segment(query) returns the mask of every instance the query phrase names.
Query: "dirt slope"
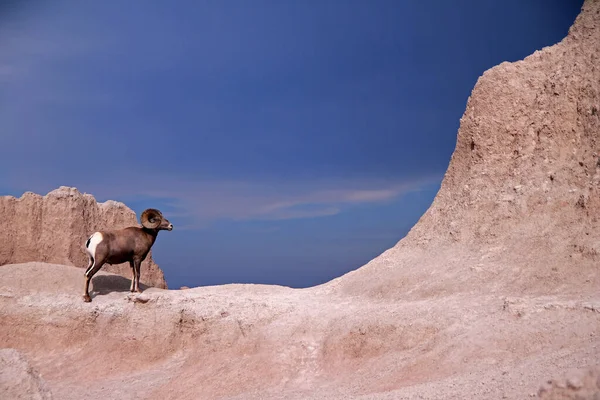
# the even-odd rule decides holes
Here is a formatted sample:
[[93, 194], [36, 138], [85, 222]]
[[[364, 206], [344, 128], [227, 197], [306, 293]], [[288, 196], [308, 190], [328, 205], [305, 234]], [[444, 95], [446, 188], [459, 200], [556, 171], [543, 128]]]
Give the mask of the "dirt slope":
[[462, 119], [455, 152], [437, 198], [416, 226], [397, 245], [363, 267], [323, 285], [303, 290], [261, 285], [228, 285], [177, 290], [149, 289], [138, 296], [128, 293], [128, 279], [102, 271], [93, 280], [93, 303], [81, 301], [82, 270], [70, 266], [33, 262], [0, 266], [0, 347], [18, 349], [41, 375], [57, 399], [483, 399], [566, 398], [599, 399], [598, 372], [585, 373], [600, 360], [600, 323], [598, 199], [599, 168], [597, 159], [600, 77], [596, 64], [600, 49], [600, 0], [586, 0], [583, 11], [565, 40], [514, 64], [505, 63], [486, 72], [477, 82]]
[[[41, 261], [87, 268], [88, 259], [84, 251], [84, 244], [90, 234], [99, 229], [115, 229], [138, 224], [135, 212], [122, 203], [114, 201], [98, 203], [91, 194], [81, 194], [77, 189], [63, 186], [43, 196], [28, 191], [19, 198], [8, 196], [0, 196], [0, 265], [33, 261]], [[142, 265], [140, 281], [148, 285], [163, 288], [168, 288], [163, 273], [154, 262], [150, 253]], [[103, 266], [106, 271], [117, 273], [127, 277], [131, 275], [129, 264]]]

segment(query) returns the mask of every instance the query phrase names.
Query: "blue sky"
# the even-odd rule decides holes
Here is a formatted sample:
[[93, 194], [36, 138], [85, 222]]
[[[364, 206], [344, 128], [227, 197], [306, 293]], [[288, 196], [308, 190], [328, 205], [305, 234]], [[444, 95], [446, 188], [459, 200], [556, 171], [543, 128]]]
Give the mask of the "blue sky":
[[584, 1], [534, 0], [431, 0], [328, 0], [118, 1], [58, 0], [26, 2], [8, 1], [0, 4], [0, 194], [20, 195], [28, 190], [43, 194], [59, 186], [74, 186], [100, 200], [122, 200], [138, 213], [147, 207], [159, 207], [175, 226], [174, 231], [160, 233], [152, 254], [164, 271], [170, 287], [252, 282], [302, 287], [321, 283], [357, 268], [396, 243], [413, 225], [432, 202], [454, 149], [459, 121], [474, 83], [485, 70], [503, 61], [515, 61], [563, 39]]

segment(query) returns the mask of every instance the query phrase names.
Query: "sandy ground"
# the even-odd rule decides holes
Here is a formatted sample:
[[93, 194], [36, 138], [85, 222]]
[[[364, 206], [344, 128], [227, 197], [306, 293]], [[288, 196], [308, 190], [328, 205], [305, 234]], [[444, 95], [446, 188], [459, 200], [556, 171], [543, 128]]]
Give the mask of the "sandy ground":
[[534, 394], [550, 378], [596, 363], [600, 355], [600, 296], [593, 292], [574, 296], [516, 297], [510, 298], [482, 293], [461, 293], [415, 301], [367, 301], [350, 296], [333, 295], [327, 287], [299, 289], [260, 285], [229, 285], [178, 290], [147, 289], [143, 294], [129, 294], [127, 279], [104, 272], [94, 280], [96, 291], [92, 304], [81, 302], [82, 270], [73, 267], [38, 263], [0, 266], [0, 344], [21, 351], [59, 399], [135, 399], [211, 399], [220, 398], [243, 399], [333, 399], [344, 398], [385, 399], [404, 398], [408, 399], [521, 398]]

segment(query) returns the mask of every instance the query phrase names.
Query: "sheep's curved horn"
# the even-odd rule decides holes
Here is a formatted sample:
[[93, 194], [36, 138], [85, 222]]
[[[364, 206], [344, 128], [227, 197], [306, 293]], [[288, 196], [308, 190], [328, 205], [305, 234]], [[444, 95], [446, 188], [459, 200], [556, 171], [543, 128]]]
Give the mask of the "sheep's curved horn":
[[143, 211], [141, 215], [141, 223], [145, 228], [150, 229], [155, 229], [161, 224], [163, 216], [159, 210], [150, 208]]

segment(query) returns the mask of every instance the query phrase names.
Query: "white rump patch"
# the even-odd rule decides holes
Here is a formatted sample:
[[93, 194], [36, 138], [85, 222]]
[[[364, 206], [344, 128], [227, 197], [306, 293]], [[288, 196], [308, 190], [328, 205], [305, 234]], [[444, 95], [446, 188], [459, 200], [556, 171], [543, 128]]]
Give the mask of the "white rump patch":
[[89, 244], [87, 247], [87, 251], [90, 256], [94, 258], [94, 262], [95, 260], [95, 254], [97, 245], [103, 240], [103, 236], [101, 232], [97, 232], [90, 236], [89, 240]]

